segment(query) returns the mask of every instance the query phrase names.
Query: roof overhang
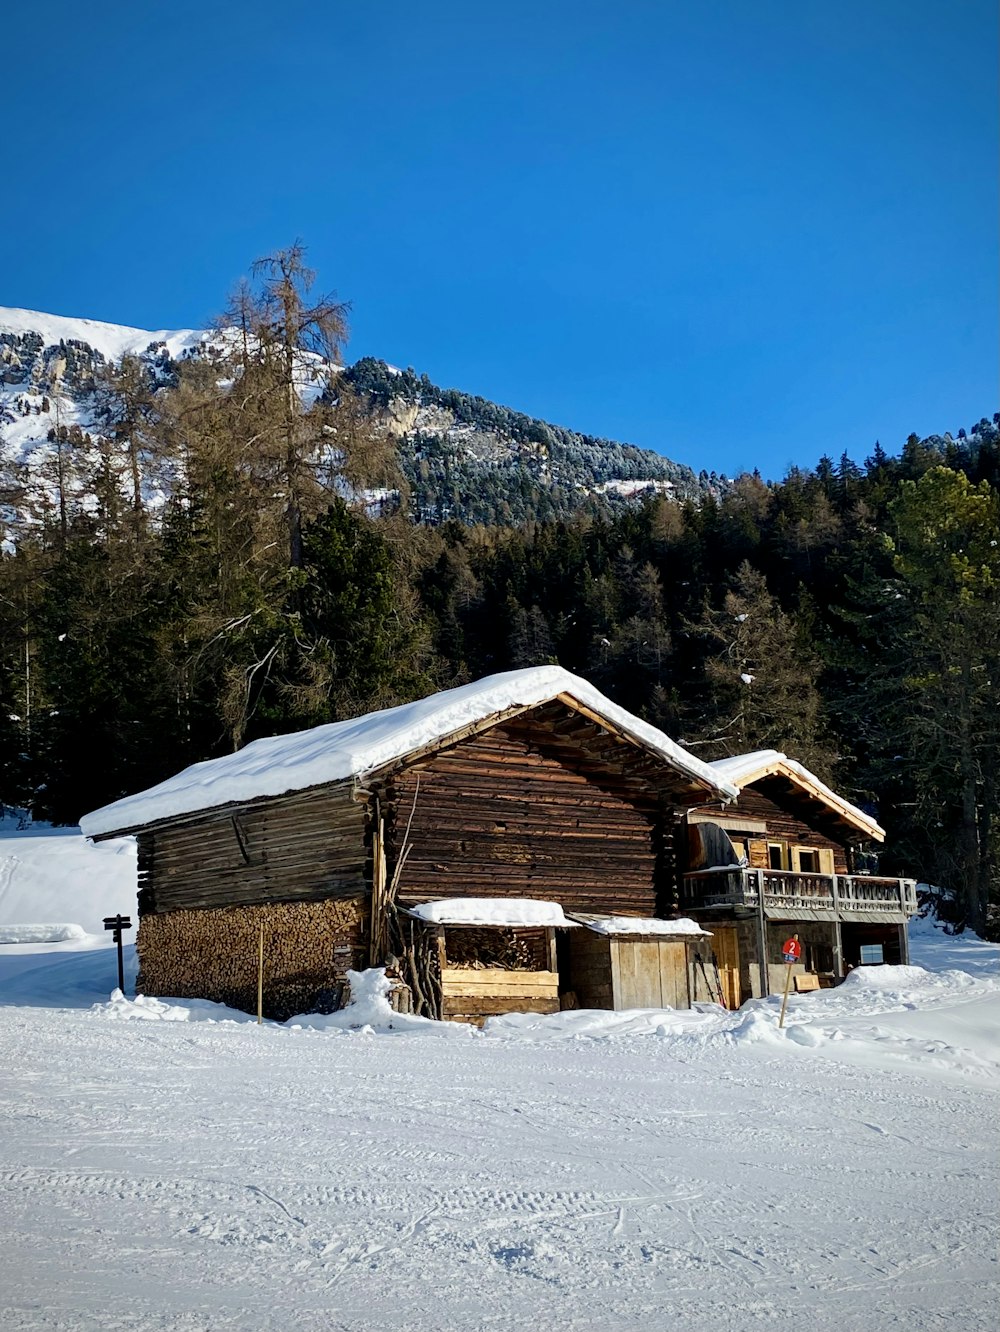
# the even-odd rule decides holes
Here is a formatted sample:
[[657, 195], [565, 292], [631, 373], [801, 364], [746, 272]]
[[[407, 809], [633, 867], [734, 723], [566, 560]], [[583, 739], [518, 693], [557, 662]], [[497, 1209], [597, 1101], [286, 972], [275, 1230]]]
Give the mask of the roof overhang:
[[758, 754], [745, 755], [726, 760], [719, 760], [709, 765], [741, 790], [770, 778], [784, 779], [808, 798], [822, 804], [828, 812], [866, 838], [881, 842], [885, 840], [885, 831], [875, 820], [834, 791], [800, 763], [777, 751], [762, 751]]

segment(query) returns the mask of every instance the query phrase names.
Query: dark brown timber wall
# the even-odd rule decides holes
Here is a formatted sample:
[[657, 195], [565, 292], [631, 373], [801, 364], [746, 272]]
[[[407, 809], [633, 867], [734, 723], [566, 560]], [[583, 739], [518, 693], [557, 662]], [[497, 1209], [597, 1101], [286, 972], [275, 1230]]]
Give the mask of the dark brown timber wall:
[[701, 811], [707, 818], [714, 809], [725, 815], [725, 828], [736, 833], [740, 814], [756, 822], [764, 821], [767, 825], [767, 833], [753, 832], [752, 837], [781, 841], [810, 848], [829, 848], [833, 850], [835, 873], [848, 873], [845, 844], [853, 840], [861, 841], [862, 835], [859, 831], [852, 840], [850, 829], [824, 815], [818, 802], [794, 798], [787, 782], [765, 780], [744, 789], [736, 802], [724, 808], [720, 806], [706, 806]]
[[350, 896], [366, 889], [364, 809], [352, 798], [352, 784], [344, 783], [315, 792], [260, 803], [233, 811], [217, 812], [186, 822], [174, 823], [139, 836], [139, 911], [142, 916], [177, 910], [288, 901], [305, 901]]
[[436, 898], [512, 896], [557, 900], [567, 909], [652, 915], [672, 887], [672, 819], [662, 820], [656, 790], [629, 773], [630, 753], [621, 745], [618, 767], [586, 751], [589, 732], [559, 734], [543, 720], [525, 716], [461, 743], [398, 775], [387, 793], [397, 851], [412, 809], [411, 848], [400, 882], [399, 901], [405, 905]]

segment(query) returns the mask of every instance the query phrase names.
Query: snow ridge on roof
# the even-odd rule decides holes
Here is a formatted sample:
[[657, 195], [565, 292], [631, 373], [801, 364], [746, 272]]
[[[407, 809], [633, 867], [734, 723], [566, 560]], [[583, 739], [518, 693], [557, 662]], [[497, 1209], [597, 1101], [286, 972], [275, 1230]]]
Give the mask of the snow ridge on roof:
[[410, 908], [409, 915], [429, 923], [460, 925], [484, 925], [528, 928], [540, 926], [566, 928], [573, 924], [565, 915], [559, 903], [542, 899], [504, 898], [457, 898], [431, 901]]
[[797, 761], [774, 749], [765, 749], [710, 762], [708, 766], [722, 779], [740, 789], [769, 775], [780, 774], [788, 777], [799, 786], [821, 799], [848, 821], [877, 840], [884, 840], [885, 832], [876, 821], [838, 794]]
[[79, 822], [84, 835], [99, 836], [130, 830], [150, 823], [270, 796], [276, 796], [367, 774], [511, 708], [539, 706], [564, 694], [603, 718], [686, 775], [728, 801], [738, 794], [736, 786], [655, 728], [609, 700], [585, 680], [557, 666], [542, 666], [502, 673], [390, 709], [296, 733], [258, 740], [233, 754], [194, 765], [150, 789], [122, 799], [85, 816]]

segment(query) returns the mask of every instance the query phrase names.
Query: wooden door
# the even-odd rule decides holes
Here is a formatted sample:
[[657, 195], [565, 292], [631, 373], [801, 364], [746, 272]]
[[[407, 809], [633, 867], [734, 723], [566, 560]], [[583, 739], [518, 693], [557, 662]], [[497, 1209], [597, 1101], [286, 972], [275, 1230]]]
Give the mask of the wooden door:
[[619, 938], [612, 941], [612, 964], [617, 966], [616, 1009], [662, 1008], [659, 949], [657, 940]]
[[718, 968], [723, 997], [727, 1008], [734, 1010], [740, 1008], [741, 1000], [740, 969], [737, 930], [732, 927], [713, 924], [711, 928], [713, 936], [712, 944]]
[[678, 1009], [689, 1009], [691, 1001], [687, 954], [687, 945], [682, 941], [660, 939], [659, 946], [661, 1001], [663, 1006]]

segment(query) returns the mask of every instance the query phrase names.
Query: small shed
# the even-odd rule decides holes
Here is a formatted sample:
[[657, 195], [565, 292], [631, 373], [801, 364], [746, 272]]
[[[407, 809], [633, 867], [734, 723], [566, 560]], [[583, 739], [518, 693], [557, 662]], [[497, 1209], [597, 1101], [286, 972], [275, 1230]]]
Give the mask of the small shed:
[[560, 982], [557, 959], [556, 931], [575, 928], [557, 903], [542, 900], [465, 898], [428, 902], [404, 911], [424, 936], [414, 950], [416, 956], [424, 955], [429, 1007], [439, 1006], [440, 1019], [481, 1025], [486, 1018], [510, 1012], [554, 1013], [560, 1010]]
[[694, 947], [712, 935], [691, 919], [668, 920], [617, 915], [601, 916], [572, 911], [571, 917], [584, 927], [567, 938], [568, 965], [564, 983], [572, 988], [579, 1007], [616, 1009], [647, 1008], [691, 1008], [693, 989], [691, 975], [694, 964]]

